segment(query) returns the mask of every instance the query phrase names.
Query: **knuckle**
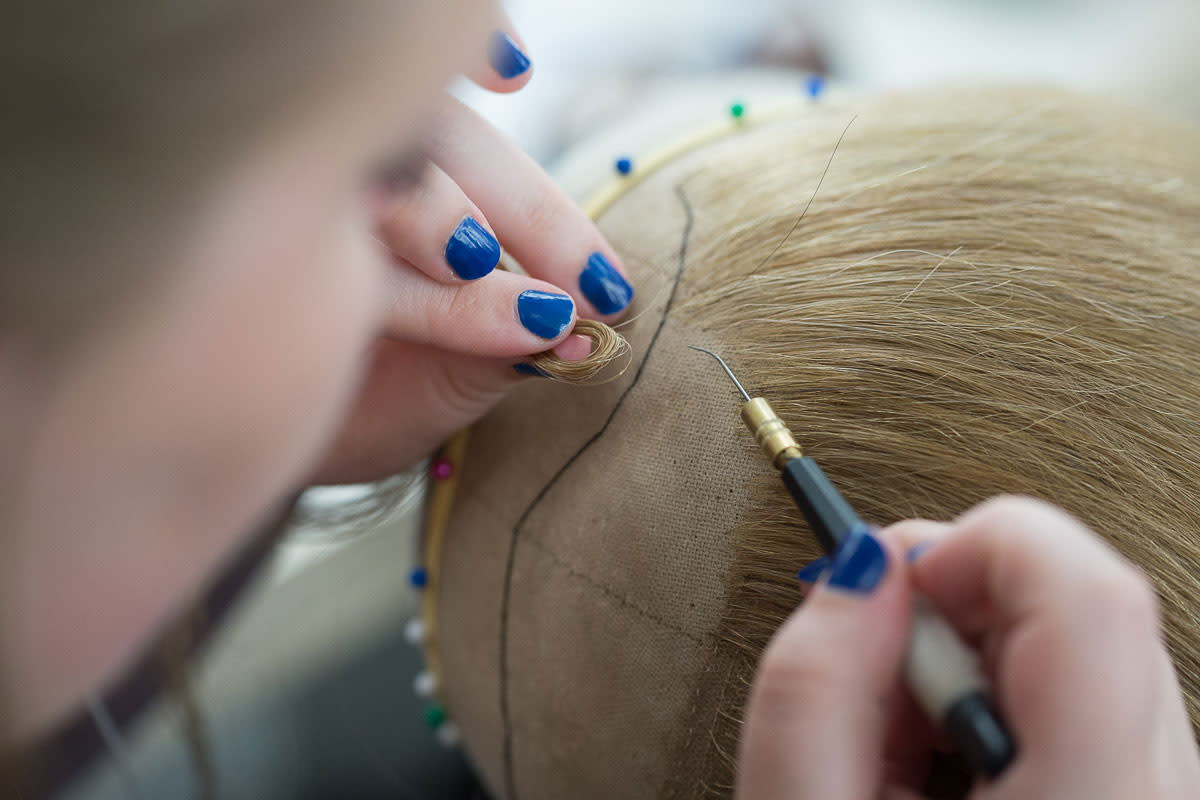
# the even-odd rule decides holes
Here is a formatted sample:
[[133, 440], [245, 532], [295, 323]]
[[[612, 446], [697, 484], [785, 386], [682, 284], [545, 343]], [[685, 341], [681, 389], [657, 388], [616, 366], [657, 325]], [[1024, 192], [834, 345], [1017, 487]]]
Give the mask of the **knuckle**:
[[408, 317], [417, 340], [429, 343], [442, 342], [453, 339], [462, 327], [461, 320], [470, 318], [461, 315], [471, 313], [471, 303], [462, 287], [443, 286], [415, 292], [407, 292], [396, 299], [394, 313]]
[[560, 217], [560, 210], [557, 204], [540, 199], [528, 203], [523, 207], [521, 216], [525, 225], [531, 234], [537, 237], [547, 237], [557, 229]]
[[908, 519], [893, 524], [884, 529], [881, 537], [895, 542], [904, 548], [909, 548], [921, 542], [927, 542], [931, 543], [941, 537], [949, 528], [948, 524], [924, 519]]
[[477, 379], [471, 372], [447, 367], [441, 370], [431, 384], [434, 401], [447, 417], [469, 421], [482, 414], [504, 394], [505, 386]]
[[436, 196], [434, 183], [427, 178], [410, 186], [407, 191], [398, 194], [391, 204], [389, 218], [398, 230], [405, 234], [412, 234], [426, 215], [434, 203]]
[[1049, 508], [1046, 504], [1029, 496], [1008, 494], [1004, 494], [989, 499], [979, 505], [971, 513], [971, 518], [983, 527], [1008, 526], [1016, 519], [1025, 520], [1032, 516], [1044, 514]]
[[446, 324], [451, 320], [450, 315], [454, 306], [457, 290], [452, 289], [444, 292], [434, 292], [427, 302], [419, 304], [422, 328], [426, 331], [430, 341], [435, 341], [441, 338], [443, 329], [454, 326]]
[[390, 307], [388, 315], [394, 326], [403, 330], [406, 338], [427, 339], [427, 333], [436, 319], [436, 314], [424, 292], [418, 291], [411, 282], [397, 283], [391, 289]]
[[1062, 532], [1087, 533], [1087, 529], [1081, 522], [1064, 511], [1042, 500], [1023, 495], [999, 495], [980, 504], [966, 514], [962, 520], [965, 527], [987, 537], [1019, 538], [1028, 542], [1032, 536], [1040, 536], [1042, 531], [1050, 529]]
[[1082, 586], [1079, 599], [1098, 612], [1110, 624], [1126, 621], [1136, 628], [1156, 627], [1159, 614], [1158, 598], [1149, 581], [1140, 572], [1121, 564], [1092, 577]]
[[452, 287], [444, 299], [442, 308], [440, 312], [444, 323], [457, 329], [462, 321], [475, 319], [484, 312], [481, 293], [473, 290], [477, 288], [470, 283]]

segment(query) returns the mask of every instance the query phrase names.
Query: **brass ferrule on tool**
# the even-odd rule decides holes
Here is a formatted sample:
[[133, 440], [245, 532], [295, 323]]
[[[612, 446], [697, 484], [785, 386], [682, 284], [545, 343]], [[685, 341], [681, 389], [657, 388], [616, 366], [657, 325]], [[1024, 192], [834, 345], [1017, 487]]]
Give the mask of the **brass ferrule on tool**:
[[757, 397], [745, 403], [741, 411], [741, 417], [777, 470], [782, 470], [787, 462], [802, 455], [801, 449], [790, 431], [773, 410], [765, 398]]

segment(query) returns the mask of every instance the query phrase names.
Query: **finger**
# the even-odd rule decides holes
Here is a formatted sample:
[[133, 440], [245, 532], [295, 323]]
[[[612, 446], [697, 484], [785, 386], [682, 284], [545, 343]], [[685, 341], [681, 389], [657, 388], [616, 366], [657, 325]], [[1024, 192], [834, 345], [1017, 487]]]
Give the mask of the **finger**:
[[492, 30], [467, 69], [467, 76], [482, 88], [499, 93], [509, 93], [522, 88], [532, 77], [532, 65], [526, 45], [502, 8], [498, 3], [488, 3], [494, 21]]
[[949, 523], [920, 519], [910, 519], [893, 524], [887, 528], [888, 533], [905, 552], [907, 561], [912, 561], [930, 547], [942, 539], [951, 531], [953, 526]]
[[533, 275], [562, 287], [574, 297], [583, 316], [604, 320], [614, 320], [632, 302], [633, 290], [618, 257], [588, 217], [559, 189], [536, 163], [483, 119], [454, 99], [448, 96], [440, 107], [431, 148], [433, 160], [484, 210], [505, 248]]
[[[918, 519], [909, 519], [888, 527], [888, 532], [904, 550], [906, 561], [913, 563], [945, 538], [955, 528], [949, 523]], [[988, 632], [994, 629], [994, 612], [985, 606], [973, 607], [955, 606], [954, 626], [966, 642], [973, 648], [979, 648], [987, 638]]]
[[397, 256], [435, 280], [445, 282], [477, 280], [492, 272], [500, 261], [501, 249], [483, 214], [450, 177], [435, 166], [430, 165], [419, 187], [385, 210], [380, 221], [380, 235], [385, 245]]
[[377, 345], [366, 380], [344, 428], [311, 480], [319, 484], [340, 484], [373, 481], [403, 471], [429, 453], [454, 432], [470, 424], [487, 412], [514, 384], [523, 380], [507, 359], [495, 359], [446, 351], [436, 347], [382, 339]]
[[759, 798], [816, 798], [836, 800], [877, 796], [883, 776], [884, 742], [889, 716], [888, 701], [897, 686], [907, 638], [910, 600], [902, 562], [885, 542], [868, 534], [855, 534], [836, 553], [825, 579], [818, 583], [800, 609], [782, 626], [765, 651], [751, 694], [743, 736], [738, 786], [739, 796]]
[[1074, 518], [1052, 506], [1030, 498], [998, 497], [974, 508], [950, 526], [933, 529], [937, 543], [912, 561], [914, 580], [950, 618], [981, 608], [993, 615], [999, 624], [1011, 625], [1033, 614], [1048, 614], [1058, 619], [1086, 612], [1092, 594], [1119, 595], [1142, 593], [1148, 588], [1136, 570], [1117, 553]]
[[915, 790], [923, 788], [927, 780], [935, 749], [940, 739], [940, 733], [917, 703], [906, 686], [900, 685], [895, 688], [889, 704], [890, 709], [888, 725], [884, 738], [884, 780], [889, 785], [905, 786]]
[[[553, 354], [558, 358], [565, 361], [578, 361], [583, 359], [591, 353], [593, 345], [593, 341], [586, 336], [572, 333], [553, 348]], [[535, 374], [543, 374], [539, 372]]]
[[998, 498], [975, 508], [954, 524], [952, 532], [911, 564], [914, 582], [952, 622], [988, 620], [998, 651], [1000, 700], [1025, 753], [1047, 763], [1086, 764], [1088, 759], [1114, 758], [1135, 737], [1145, 737], [1146, 709], [1153, 705], [1159, 673], [1152, 667], [1161, 652], [1155, 599], [1148, 585], [1129, 564], [1076, 520], [1049, 505], [1025, 498]]
[[499, 270], [485, 280], [451, 285], [435, 282], [413, 269], [397, 268], [389, 273], [390, 310], [384, 322], [386, 335], [398, 339], [437, 346], [444, 349], [486, 357], [519, 357], [549, 349], [567, 337], [576, 320], [574, 302], [558, 288], [543, 281]]
[[887, 786], [880, 796], [880, 800], [924, 800], [924, 796], [916, 791], [905, 787]]

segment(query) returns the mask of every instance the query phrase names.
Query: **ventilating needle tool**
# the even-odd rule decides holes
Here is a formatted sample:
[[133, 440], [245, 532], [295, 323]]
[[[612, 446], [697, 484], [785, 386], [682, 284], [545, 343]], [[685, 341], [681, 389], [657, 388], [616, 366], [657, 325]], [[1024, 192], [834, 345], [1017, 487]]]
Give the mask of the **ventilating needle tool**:
[[[1015, 742], [997, 710], [976, 657], [927, 599], [917, 594], [905, 666], [905, 678], [915, 698], [930, 718], [942, 728], [973, 770], [994, 779], [1010, 765], [1016, 754]], [[780, 471], [782, 481], [827, 555], [832, 555], [845, 540], [872, 530], [856, 513], [811, 458], [805, 456], [792, 434], [764, 397], [751, 397], [721, 357], [705, 348], [688, 346], [716, 358], [745, 400], [740, 416], [776, 469]]]

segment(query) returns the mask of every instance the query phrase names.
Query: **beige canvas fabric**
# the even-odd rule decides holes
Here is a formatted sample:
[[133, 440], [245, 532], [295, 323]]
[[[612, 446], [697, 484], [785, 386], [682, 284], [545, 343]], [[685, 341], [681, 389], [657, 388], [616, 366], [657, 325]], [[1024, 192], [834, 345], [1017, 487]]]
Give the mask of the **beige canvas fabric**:
[[[708, 748], [715, 698], [725, 685], [731, 665], [716, 654], [714, 632], [721, 618], [730, 554], [724, 536], [737, 523], [747, 479], [765, 468], [738, 429], [738, 406], [731, 386], [711, 362], [685, 345], [715, 343], [675, 321], [666, 310], [686, 299], [692, 261], [685, 263], [675, 298], [671, 298], [688, 214], [673, 188], [690, 173], [692, 159], [686, 158], [637, 187], [600, 221], [619, 243], [639, 293], [632, 324], [622, 329], [633, 346], [634, 362], [621, 379], [600, 387], [572, 387], [530, 380], [473, 431], [444, 551], [439, 635], [448, 708], [464, 733], [466, 749], [497, 797], [530, 799], [576, 797], [689, 797]], [[506, 686], [501, 686], [501, 628], [506, 617]], [[720, 225], [695, 208], [694, 226]], [[508, 603], [504, 583], [513, 546]]]

